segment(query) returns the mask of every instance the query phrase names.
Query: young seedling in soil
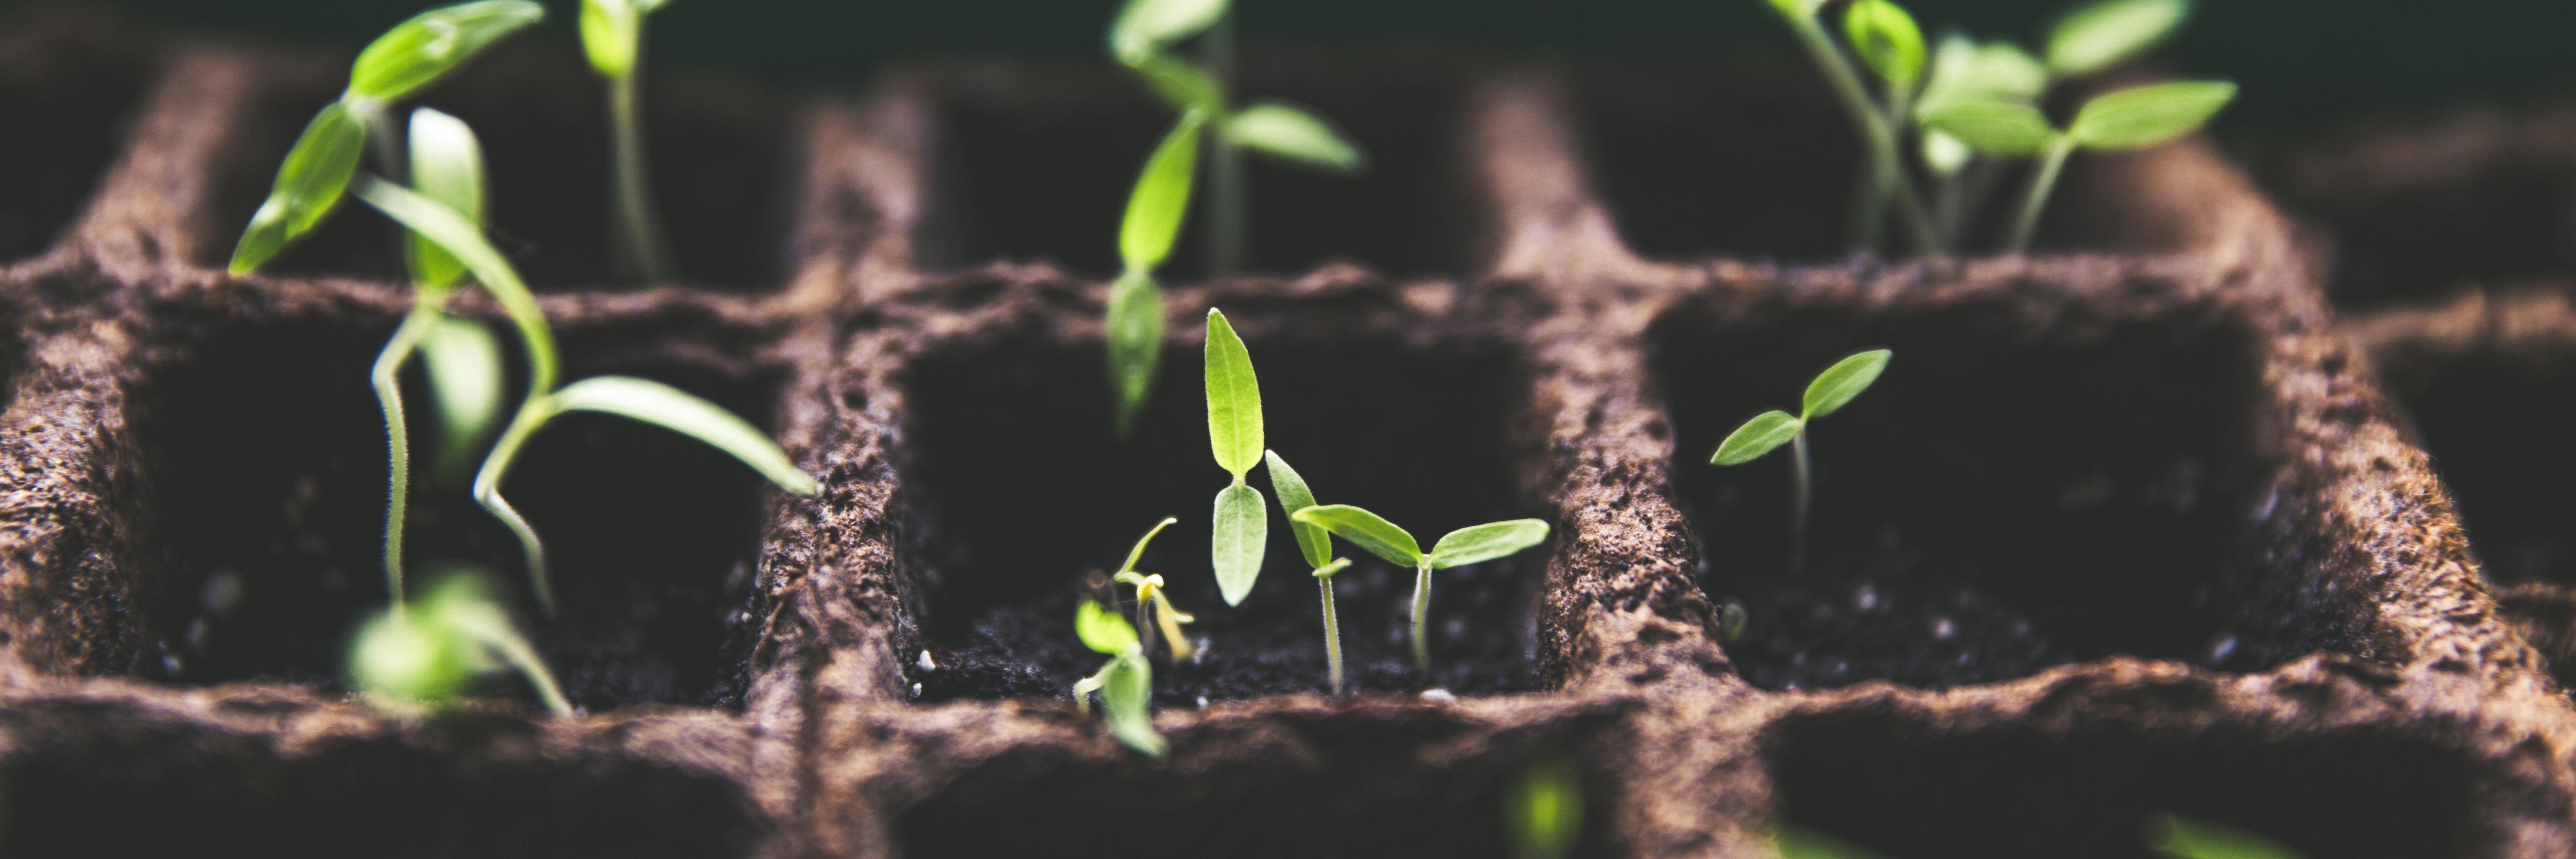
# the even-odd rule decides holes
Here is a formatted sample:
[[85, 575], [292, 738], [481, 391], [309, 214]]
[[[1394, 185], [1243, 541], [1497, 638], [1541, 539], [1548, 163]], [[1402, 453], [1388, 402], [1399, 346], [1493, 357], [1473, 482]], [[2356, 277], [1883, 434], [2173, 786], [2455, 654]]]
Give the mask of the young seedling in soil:
[[372, 141], [379, 170], [399, 181], [404, 174], [403, 141], [390, 113], [396, 105], [444, 78], [493, 43], [543, 19], [544, 8], [526, 0], [484, 0], [429, 10], [399, 25], [374, 41], [357, 57], [344, 95], [317, 113], [290, 150], [275, 179], [271, 193], [254, 214], [237, 245], [228, 269], [235, 276], [252, 273], [317, 227], [333, 213], [354, 176], [362, 156]]
[[1141, 651], [1150, 654], [1154, 647], [1153, 637], [1158, 628], [1167, 640], [1172, 659], [1176, 662], [1190, 658], [1194, 647], [1179, 629], [1180, 625], [1195, 622], [1194, 616], [1180, 612], [1171, 604], [1163, 576], [1138, 572], [1135, 568], [1147, 546], [1163, 529], [1177, 522], [1177, 518], [1165, 517], [1139, 539], [1119, 571], [1112, 577], [1114, 582], [1135, 587], [1137, 596], [1135, 628], [1142, 638]]
[[1126, 436], [1150, 395], [1163, 344], [1164, 314], [1162, 291], [1152, 272], [1168, 258], [1189, 204], [1204, 113], [1193, 111], [1185, 113], [1147, 161], [1131, 195], [1120, 230], [1122, 273], [1109, 290], [1104, 324], [1110, 382], [1115, 401], [1115, 427], [1120, 438]]
[[1345, 692], [1344, 674], [1333, 588], [1333, 576], [1350, 566], [1349, 560], [1331, 558], [1329, 533], [1320, 527], [1294, 518], [1296, 511], [1316, 506], [1311, 490], [1301, 477], [1274, 451], [1265, 451], [1265, 467], [1283, 514], [1290, 517], [1290, 525], [1304, 558], [1313, 568], [1321, 593], [1321, 609], [1332, 694], [1337, 698]]
[[[1858, 198], [1892, 205], [1915, 253], [1937, 256], [1942, 251], [1930, 218], [1906, 173], [1900, 151], [1900, 113], [1890, 113], [1870, 93], [1848, 57], [1828, 33], [1818, 16], [1827, 0], [1768, 0], [1770, 6], [1784, 19], [1833, 88], [1862, 137], [1870, 166]], [[1891, 103], [1901, 102], [1894, 90], [1913, 87], [1921, 70], [1923, 50], [1920, 34], [1909, 15], [1886, 0], [1860, 0], [1850, 10], [1846, 27], [1862, 56], [1890, 87]], [[1855, 228], [1872, 220], [1864, 214], [1855, 214]], [[1856, 231], [1853, 237], [1856, 245], [1866, 238]]]
[[1571, 761], [1559, 756], [1548, 756], [1528, 765], [1512, 785], [1506, 800], [1505, 816], [1515, 859], [1565, 859], [1573, 854], [1582, 833], [1584, 796], [1581, 775]]
[[1211, 308], [1207, 318], [1204, 351], [1205, 390], [1211, 447], [1216, 463], [1232, 475], [1232, 483], [1219, 492], [1214, 505], [1211, 563], [1223, 597], [1229, 606], [1240, 605], [1250, 594], [1261, 571], [1267, 540], [1267, 520], [1260, 492], [1245, 482], [1247, 471], [1264, 460], [1264, 427], [1258, 383], [1247, 350], [1220, 310]]
[[[1134, 71], [1178, 112], [1198, 111], [1217, 127], [1211, 141], [1212, 172], [1208, 254], [1209, 273], [1225, 277], [1241, 269], [1249, 248], [1248, 200], [1240, 153], [1246, 149], [1307, 170], [1346, 175], [1364, 170], [1365, 155], [1319, 115], [1280, 101], [1263, 100], [1235, 109], [1227, 91], [1232, 55], [1228, 0], [1130, 0], [1115, 20], [1109, 36], [1112, 55]], [[1173, 56], [1173, 46], [1203, 34], [1209, 63], [1201, 65]]]
[[1088, 714], [1090, 694], [1099, 692], [1112, 736], [1137, 751], [1159, 759], [1167, 752], [1168, 744], [1152, 726], [1150, 712], [1152, 669], [1136, 630], [1113, 609], [1096, 598], [1086, 597], [1078, 607], [1075, 621], [1077, 633], [1086, 646], [1111, 658], [1098, 673], [1077, 682], [1072, 689], [1079, 710]]
[[1807, 527], [1811, 501], [1811, 465], [1806, 432], [1810, 422], [1841, 409], [1875, 382], [1892, 356], [1890, 349], [1865, 351], [1842, 359], [1814, 377], [1804, 394], [1801, 414], [1795, 416], [1776, 410], [1756, 415], [1729, 435], [1713, 454], [1711, 464], [1731, 467], [1752, 461], [1785, 444], [1793, 444], [1793, 493], [1791, 505], [1791, 571], [1803, 570]]
[[618, 277], [666, 284], [678, 276], [658, 212], [650, 193], [640, 118], [639, 81], [645, 19], [670, 0], [583, 0], [579, 25], [585, 50], [594, 69], [608, 84], [614, 180], [611, 184], [612, 260]]
[[2155, 814], [2146, 823], [2146, 845], [2171, 859], [2301, 859], [2301, 854], [2267, 838], [2240, 829], [2171, 814]]
[[2038, 157], [2040, 161], [2003, 249], [2010, 254], [2024, 253], [2051, 191], [2068, 157], [2078, 148], [2100, 151], [2130, 150], [2155, 145], [2198, 129], [2234, 98], [2238, 85], [2228, 81], [2179, 81], [2114, 91], [2086, 102], [2066, 129], [2058, 129], [2032, 104], [2005, 102], [1965, 102], [1948, 105], [1930, 115], [1930, 125], [1984, 153], [2012, 157]]
[[1429, 653], [1425, 636], [1434, 570], [1454, 568], [1508, 556], [1546, 541], [1550, 525], [1540, 520], [1527, 519], [1490, 523], [1460, 529], [1443, 536], [1430, 553], [1423, 553], [1410, 533], [1369, 511], [1351, 505], [1330, 505], [1303, 508], [1292, 515], [1292, 521], [1315, 525], [1393, 563], [1418, 569], [1411, 607], [1411, 642], [1417, 668], [1429, 670]]
[[570, 715], [573, 710], [535, 650], [519, 632], [480, 574], [456, 571], [437, 578], [409, 610], [394, 606], [363, 622], [352, 647], [349, 669], [353, 687], [371, 698], [400, 708], [444, 706], [459, 701], [478, 679], [506, 667], [519, 673], [536, 691], [545, 706], [556, 715]]
[[353, 193], [455, 257], [493, 294], [518, 329], [529, 364], [528, 395], [477, 471], [472, 490], [478, 503], [509, 527], [520, 541], [537, 601], [549, 616], [554, 610], [543, 546], [533, 529], [500, 494], [500, 488], [523, 445], [552, 418], [569, 412], [590, 411], [620, 416], [672, 429], [732, 455], [794, 495], [809, 496], [819, 493], [819, 483], [795, 467], [789, 457], [755, 427], [713, 404], [658, 382], [630, 377], [602, 375], [557, 388], [558, 358], [553, 336], [533, 296], [519, 276], [472, 222], [443, 204], [382, 180], [363, 176]]

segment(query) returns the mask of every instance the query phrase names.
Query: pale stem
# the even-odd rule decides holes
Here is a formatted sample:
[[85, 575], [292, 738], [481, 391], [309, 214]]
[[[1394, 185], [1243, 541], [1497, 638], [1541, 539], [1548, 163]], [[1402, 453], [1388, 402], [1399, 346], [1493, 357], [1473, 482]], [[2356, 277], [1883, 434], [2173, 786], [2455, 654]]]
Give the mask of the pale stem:
[[1418, 667], [1427, 672], [1431, 666], [1425, 637], [1428, 607], [1432, 583], [1431, 568], [1427, 562], [1418, 566], [1418, 575], [1412, 605], [1411, 633], [1413, 654]]
[[[1248, 261], [1250, 243], [1248, 185], [1242, 151], [1224, 131], [1224, 117], [1213, 117], [1219, 132], [1210, 136], [1211, 166], [1210, 204], [1207, 209], [1208, 245], [1208, 274], [1212, 277], [1229, 277], [1241, 271]], [[1216, 79], [1221, 92], [1231, 93], [1234, 76], [1235, 39], [1233, 17], [1229, 14], [1220, 19], [1201, 40], [1202, 60]]]
[[[1853, 250], [1877, 252], [1884, 240], [1886, 213], [1894, 185], [1904, 182], [1904, 177], [1887, 173], [1882, 160], [1865, 154], [1858, 169], [1865, 181], [1857, 182], [1853, 213]], [[1884, 116], [1901, 151], [1905, 130], [1911, 126], [1905, 118], [1910, 105], [1911, 89], [1888, 81], [1884, 89]]]
[[536, 601], [548, 618], [554, 616], [555, 608], [546, 566], [545, 550], [532, 527], [499, 493], [520, 447], [552, 416], [553, 408], [542, 395], [525, 403], [491, 450], [473, 484], [473, 495], [479, 504], [508, 527], [521, 542]]
[[384, 549], [384, 563], [389, 592], [395, 612], [401, 612], [405, 602], [403, 559], [409, 472], [407, 426], [398, 383], [401, 368], [437, 320], [438, 310], [426, 303], [416, 304], [389, 340], [373, 367], [372, 384], [384, 415], [389, 449], [389, 487]]
[[566, 716], [573, 714], [573, 710], [551, 673], [533, 647], [513, 630], [505, 629], [485, 630], [486, 644], [497, 652], [534, 687], [546, 707], [555, 715]]
[[1331, 576], [1318, 577], [1321, 593], [1321, 602], [1332, 694], [1339, 698], [1344, 692], [1343, 658], [1338, 639], [1338, 626]]
[[1831, 84], [1860, 132], [1881, 177], [1892, 178], [1892, 182], [1881, 180], [1879, 184], [1891, 198], [1917, 253], [1936, 257], [1943, 253], [1929, 218], [1911, 183], [1906, 181], [1897, 150], [1896, 135], [1878, 111], [1856, 72], [1813, 17], [1790, 17], [1790, 26]]
[[2025, 253], [2052, 189], [2075, 145], [2072, 136], [2061, 134], [2046, 152], [2029, 188], [2005, 250], [2007, 254], [2018, 255]]
[[1806, 557], [1808, 522], [1811, 503], [1811, 462], [1808, 447], [1806, 430], [1802, 425], [1793, 442], [1793, 477], [1794, 481], [1791, 511], [1791, 529], [1790, 568], [1793, 573], [1803, 572]]
[[639, 73], [633, 71], [610, 79], [610, 104], [613, 140], [614, 204], [618, 226], [612, 233], [618, 275], [660, 285], [677, 279], [660, 219], [650, 194], [645, 147], [639, 117]]
[[1152, 622], [1152, 600], [1144, 596], [1140, 588], [1135, 614], [1135, 620], [1140, 642], [1140, 651], [1150, 656], [1156, 643], [1155, 637], [1157, 628]]

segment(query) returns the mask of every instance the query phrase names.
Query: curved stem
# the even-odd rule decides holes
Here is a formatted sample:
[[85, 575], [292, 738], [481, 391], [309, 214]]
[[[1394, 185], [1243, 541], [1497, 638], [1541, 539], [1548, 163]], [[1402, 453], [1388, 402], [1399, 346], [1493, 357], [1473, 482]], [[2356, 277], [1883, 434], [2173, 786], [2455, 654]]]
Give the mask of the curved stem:
[[505, 626], [499, 629], [482, 630], [486, 645], [495, 651], [533, 686], [546, 707], [556, 716], [573, 715], [573, 709], [549, 670], [531, 644], [514, 630]]
[[1791, 531], [1790, 566], [1792, 573], [1803, 572], [1806, 560], [1808, 522], [1811, 506], [1811, 461], [1808, 448], [1806, 428], [1802, 426], [1795, 437], [1793, 445], [1793, 466], [1794, 482], [1791, 515]]
[[1869, 96], [1854, 69], [1814, 17], [1790, 17], [1789, 24], [1825, 76], [1864, 137], [1863, 143], [1878, 166], [1879, 184], [1893, 202], [1917, 254], [1937, 257], [1943, 253], [1929, 217], [1911, 182], [1906, 180], [1898, 152], [1896, 135]]
[[1412, 602], [1411, 643], [1417, 667], [1427, 672], [1431, 668], [1425, 635], [1432, 580], [1430, 566], [1425, 563], [1419, 565], [1416, 586]]
[[2007, 254], [2020, 255], [2025, 253], [2053, 187], [2074, 148], [2074, 141], [2071, 136], [2061, 134], [2047, 151], [2029, 188], [2005, 249]]
[[1144, 597], [1141, 590], [1135, 611], [1135, 624], [1140, 644], [1140, 651], [1150, 656], [1155, 644], [1156, 626], [1151, 622], [1152, 600]]
[[400, 612], [405, 602], [404, 577], [404, 543], [409, 475], [407, 424], [398, 386], [400, 370], [435, 323], [439, 311], [427, 301], [415, 304], [380, 354], [372, 369], [372, 386], [382, 409], [387, 430], [389, 458], [389, 485], [384, 547], [384, 564], [390, 598], [396, 612]]
[[1338, 627], [1332, 580], [1332, 576], [1318, 577], [1321, 594], [1321, 603], [1332, 694], [1336, 697], [1343, 695], [1345, 690], [1342, 653], [1338, 638]]
[[556, 612], [549, 582], [544, 548], [533, 528], [500, 494], [500, 488], [520, 448], [553, 414], [552, 402], [541, 394], [530, 398], [495, 444], [475, 479], [472, 492], [477, 502], [509, 528], [521, 543], [536, 600], [542, 611], [551, 618]]
[[640, 129], [638, 72], [631, 72], [610, 80], [610, 105], [613, 137], [614, 203], [617, 213], [616, 258], [619, 275], [660, 285], [676, 280], [676, 267], [671, 258], [661, 221], [650, 194], [643, 137]]

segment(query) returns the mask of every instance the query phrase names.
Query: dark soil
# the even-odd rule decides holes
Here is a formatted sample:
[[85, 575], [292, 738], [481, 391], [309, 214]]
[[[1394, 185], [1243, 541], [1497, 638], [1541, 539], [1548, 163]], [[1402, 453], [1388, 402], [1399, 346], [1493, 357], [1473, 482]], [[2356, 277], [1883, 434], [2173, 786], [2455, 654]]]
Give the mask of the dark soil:
[[[524, 37], [502, 44], [415, 102], [459, 117], [477, 132], [487, 160], [489, 220], [496, 246], [511, 258], [533, 288], [611, 285], [608, 132], [604, 85], [582, 60], [579, 46], [549, 37]], [[646, 74], [644, 124], [652, 187], [683, 281], [730, 291], [770, 291], [787, 279], [787, 217], [795, 199], [792, 113], [784, 100], [730, 77], [651, 71]], [[262, 270], [271, 274], [352, 276], [399, 282], [408, 278], [389, 222], [352, 197], [325, 226]], [[314, 112], [339, 94], [346, 66], [332, 66], [333, 74], [296, 98], [280, 94], [259, 113], [257, 126], [242, 130], [249, 150], [239, 174], [223, 177], [215, 223], [237, 231], [266, 196], [277, 165]], [[198, 263], [220, 268], [229, 257], [237, 232], [226, 232]]]
[[48, 6], [33, 13], [13, 16], [10, 31], [0, 34], [0, 114], [10, 118], [0, 137], [0, 162], [11, 166], [0, 174], [0, 261], [12, 261], [47, 248], [88, 202], [94, 185], [119, 149], [146, 85], [158, 65], [148, 42], [121, 21], [99, 11]]
[[2457, 356], [2397, 388], [2429, 453], [2460, 506], [2463, 522], [2491, 580], [2503, 583], [2537, 580], [2576, 584], [2576, 548], [2567, 541], [2568, 522], [2576, 522], [2576, 499], [2566, 489], [2576, 477], [2576, 451], [2567, 442], [2576, 436], [2576, 352], [2502, 354], [2489, 352]]

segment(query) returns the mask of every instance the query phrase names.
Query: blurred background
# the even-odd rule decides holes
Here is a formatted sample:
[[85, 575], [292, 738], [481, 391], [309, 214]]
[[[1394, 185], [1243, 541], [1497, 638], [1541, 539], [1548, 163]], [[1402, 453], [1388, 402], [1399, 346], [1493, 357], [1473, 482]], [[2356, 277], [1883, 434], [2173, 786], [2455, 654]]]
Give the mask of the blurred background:
[[[2576, 4], [2560, 0], [2459, 0], [2439, 4], [2393, 0], [2202, 0], [2195, 20], [2166, 54], [2184, 73], [2233, 76], [2247, 85], [2241, 102], [2221, 119], [2224, 131], [2287, 132], [2320, 128], [2347, 116], [2415, 113], [2455, 102], [2511, 102], [2568, 88], [2576, 74], [2565, 45], [2576, 32]], [[654, 18], [651, 51], [672, 65], [723, 65], [784, 83], [832, 84], [856, 81], [889, 58], [922, 53], [1094, 56], [1118, 0], [678, 0]], [[1756, 0], [1236, 0], [1241, 37], [1248, 43], [1341, 46], [1425, 43], [1562, 56], [1682, 54], [1745, 46], [1789, 46], [1783, 29]], [[355, 48], [434, 0], [109, 0], [109, 4], [160, 20]], [[1906, 4], [1931, 31], [1954, 24], [1983, 37], [2012, 36], [2032, 45], [2043, 23], [2072, 0], [1915, 0]], [[570, 34], [577, 9], [575, 0], [549, 0], [551, 29]]]

